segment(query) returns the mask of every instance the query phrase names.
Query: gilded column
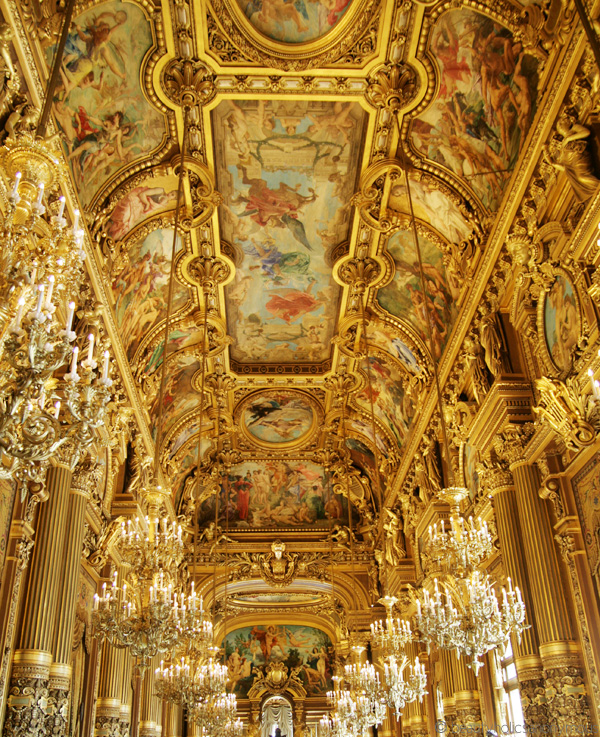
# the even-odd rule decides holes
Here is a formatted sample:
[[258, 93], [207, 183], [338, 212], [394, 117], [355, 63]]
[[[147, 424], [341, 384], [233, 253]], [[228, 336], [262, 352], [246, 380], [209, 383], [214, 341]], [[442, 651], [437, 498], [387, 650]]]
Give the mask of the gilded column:
[[[424, 700], [419, 702], [418, 700], [407, 705], [404, 712], [411, 737], [428, 737], [429, 733], [427, 718], [426, 704]], [[405, 650], [410, 662], [414, 663], [415, 659], [419, 654], [419, 648], [418, 644], [413, 642], [406, 645]], [[405, 710], [408, 709], [408, 714]]]
[[72, 477], [72, 470], [64, 464], [50, 467], [47, 474], [46, 485], [49, 498], [40, 508], [36, 529], [34, 547], [18, 647], [14, 655], [4, 731], [6, 735], [43, 735], [46, 731], [45, 722], [54, 631], [57, 623], [57, 607], [68, 511], [69, 494]]
[[164, 722], [166, 726], [164, 737], [182, 737], [183, 715], [182, 705], [170, 703], [165, 703], [164, 707], [165, 715]]
[[155, 657], [145, 671], [142, 680], [140, 711], [139, 728], [138, 733], [139, 737], [159, 737], [161, 733], [161, 724], [162, 702], [154, 694], [154, 682], [155, 670], [159, 664], [159, 658]]
[[130, 731], [132, 706], [133, 702], [132, 673], [132, 658], [127, 650], [123, 650], [123, 673], [121, 681], [121, 696], [120, 719], [120, 729], [121, 737], [129, 737]]
[[494, 512], [498, 536], [505, 572], [522, 593], [526, 608], [526, 622], [531, 626], [522, 633], [520, 644], [514, 636], [512, 642], [516, 665], [525, 724], [530, 727], [545, 725], [549, 723], [549, 718], [545, 695], [545, 686], [542, 662], [539, 652], [539, 642], [526, 561], [513, 477], [505, 461], [500, 461], [487, 467], [483, 475], [483, 481], [488, 492], [492, 495]]
[[121, 713], [121, 705], [123, 660], [124, 650], [118, 649], [104, 641], [101, 659], [100, 674], [94, 731], [95, 737], [121, 737], [120, 725]]
[[453, 668], [453, 660], [457, 660], [454, 653], [444, 649], [440, 649], [439, 653], [442, 666], [442, 690], [443, 698], [444, 720], [446, 724], [446, 733], [450, 733], [455, 730], [457, 722], [457, 716], [456, 705], [454, 696], [455, 692], [455, 688]]
[[548, 713], [548, 722], [553, 728], [564, 731], [569, 725], [578, 724], [585, 726], [591, 724], [591, 717], [578, 645], [569, 613], [552, 527], [546, 503], [539, 496], [540, 480], [537, 468], [528, 464], [524, 457], [525, 447], [529, 439], [531, 430], [513, 426], [504, 431], [501, 443], [514, 478], [518, 514], [523, 533], [523, 541], [526, 557], [533, 610], [539, 638], [539, 649], [544, 671], [545, 691]]
[[55, 628], [52, 648], [53, 662], [50, 669], [47, 726], [48, 733], [60, 737], [66, 734], [69, 717], [69, 701], [71, 674], [72, 647], [75, 623], [76, 606], [79, 588], [81, 558], [85, 524], [85, 516], [86, 508], [96, 477], [92, 469], [88, 465], [77, 469], [72, 477], [67, 524], [68, 533], [64, 544], [63, 563], [57, 606], [60, 613], [60, 620]]
[[468, 665], [465, 656], [458, 658], [454, 657], [452, 665], [454, 674], [454, 697], [456, 709], [456, 721], [458, 728], [464, 731], [473, 733], [481, 730], [482, 719], [479, 693], [476, 678], [473, 671]]

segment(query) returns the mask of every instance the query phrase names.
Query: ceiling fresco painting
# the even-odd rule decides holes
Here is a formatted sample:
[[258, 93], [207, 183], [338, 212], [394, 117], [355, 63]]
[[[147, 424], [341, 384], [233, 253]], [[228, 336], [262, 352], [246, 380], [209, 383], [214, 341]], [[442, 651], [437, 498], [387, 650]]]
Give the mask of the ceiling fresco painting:
[[244, 402], [241, 418], [244, 428], [250, 436], [262, 445], [271, 446], [295, 444], [300, 443], [310, 435], [314, 429], [317, 418], [313, 404], [309, 401], [307, 396], [300, 393], [273, 390], [253, 395], [248, 401]]
[[[201, 370], [199, 359], [193, 355], [180, 354], [168, 359], [168, 368], [163, 395], [162, 426], [162, 435], [163, 439], [167, 436], [172, 426], [185, 414], [198, 409], [199, 400], [196, 386], [192, 384], [193, 377]], [[158, 388], [149, 408], [153, 435], [156, 439], [156, 430], [159, 414], [159, 407], [160, 393]]]
[[[448, 280], [441, 249], [429, 238], [419, 233], [419, 243], [422, 256], [427, 294], [423, 294], [419, 270], [418, 255], [412, 230], [400, 230], [393, 234], [387, 243], [387, 249], [394, 261], [395, 269], [393, 281], [378, 291], [376, 298], [380, 306], [396, 317], [404, 319], [415, 327], [420, 338], [431, 347], [435, 358], [439, 359], [447, 342], [453, 324], [458, 313], [456, 301], [460, 293], [454, 283]], [[397, 343], [394, 347], [394, 353], [403, 353], [402, 363], [410, 364], [412, 360], [407, 352]]]
[[285, 0], [237, 0], [244, 13], [254, 27], [269, 38], [286, 43], [293, 44], [315, 40], [323, 36], [333, 29], [345, 14], [352, 0], [297, 0], [293, 2], [285, 2]]
[[412, 347], [407, 343], [408, 339], [406, 336], [399, 337], [401, 334], [397, 327], [381, 322], [377, 322], [369, 327], [368, 336], [369, 345], [380, 349], [390, 353], [401, 362], [406, 369], [413, 374], [418, 375], [422, 373], [423, 367], [419, 362], [414, 345]]
[[[130, 247], [127, 256], [126, 264], [113, 278], [112, 289], [115, 306], [116, 321], [129, 358], [134, 357], [143, 338], [154, 326], [165, 319], [173, 239], [173, 230], [160, 228], [151, 232], [144, 238]], [[190, 290], [176, 281], [173, 290], [173, 309], [177, 310], [183, 306], [189, 298]], [[181, 243], [178, 238], [177, 252], [181, 251]]]
[[470, 10], [458, 9], [445, 12], [436, 20], [431, 36], [429, 47], [438, 69], [439, 80], [436, 98], [414, 122], [411, 128], [411, 139], [416, 149], [433, 161], [443, 165], [468, 182], [486, 208], [495, 212], [502, 197], [505, 185], [517, 160], [536, 111], [538, 80], [538, 60], [524, 49], [522, 44], [509, 30], [482, 14]]
[[393, 359], [387, 358], [383, 355], [369, 356], [369, 368], [364, 364], [362, 369], [368, 381], [365, 387], [355, 398], [360, 407], [370, 413], [372, 400], [374, 413], [389, 430], [394, 438], [398, 447], [402, 447], [409, 430], [415, 410], [415, 401], [413, 396], [405, 390], [404, 384], [405, 376]]
[[[415, 216], [419, 220], [426, 223], [451, 242], [458, 243], [466, 239], [472, 234], [473, 226], [463, 211], [464, 205], [461, 198], [456, 194], [452, 195], [450, 190], [432, 176], [410, 174], [410, 190]], [[405, 178], [391, 186], [388, 207], [392, 210], [410, 215], [410, 206]]]
[[233, 245], [239, 260], [234, 283], [226, 289], [228, 330], [234, 340], [231, 357], [238, 362], [267, 363], [322, 362], [330, 356], [339, 291], [331, 275], [331, 265], [327, 260], [328, 251], [347, 237], [350, 220], [348, 198], [355, 187], [365, 113], [358, 103], [274, 100], [228, 100], [220, 104], [212, 114], [213, 125], [219, 136], [215, 152], [218, 188], [225, 200], [220, 210], [221, 236]]
[[[348, 523], [348, 508], [345, 496], [331, 493], [324, 468], [310, 461], [261, 460], [249, 461], [233, 466], [228, 476], [229, 490], [229, 516], [227, 516], [227, 488], [223, 479], [219, 507], [219, 515], [222, 522], [228, 522], [231, 529], [257, 528], [294, 528], [329, 527], [334, 524]], [[201, 526], [208, 524], [215, 516], [214, 497], [202, 504], [199, 521]]]
[[[151, 25], [140, 6], [129, 2], [110, 2], [100, 4], [76, 17], [73, 30], [68, 35], [63, 64], [60, 68], [60, 82], [54, 99], [54, 115], [63, 133], [64, 146], [83, 204], [89, 204], [106, 178], [132, 161], [146, 155], [160, 144], [165, 134], [164, 118], [146, 99], [140, 83], [142, 62], [153, 45]], [[47, 51], [48, 64], [52, 59], [54, 48]]]
[[158, 213], [174, 209], [177, 192], [177, 180], [173, 177], [155, 177], [134, 188], [118, 200], [110, 216], [110, 223], [107, 229], [108, 235], [116, 242], [123, 240], [132, 229], [145, 220]]
[[329, 636], [321, 630], [312, 627], [293, 624], [251, 625], [237, 629], [227, 634], [222, 646], [225, 650], [230, 680], [227, 688], [241, 697], [246, 697], [259, 668], [271, 663], [282, 663], [289, 669], [300, 667], [299, 676], [309, 695], [323, 695], [333, 687], [332, 677], [333, 673], [333, 647]]
[[[200, 328], [192, 316], [185, 316], [178, 321], [170, 322], [170, 327], [168, 345], [168, 353], [169, 359], [179, 352], [191, 353], [195, 350], [202, 350], [204, 329]], [[141, 345], [135, 361], [139, 366], [137, 376], [147, 378], [153, 375], [162, 365], [164, 341], [164, 321]]]

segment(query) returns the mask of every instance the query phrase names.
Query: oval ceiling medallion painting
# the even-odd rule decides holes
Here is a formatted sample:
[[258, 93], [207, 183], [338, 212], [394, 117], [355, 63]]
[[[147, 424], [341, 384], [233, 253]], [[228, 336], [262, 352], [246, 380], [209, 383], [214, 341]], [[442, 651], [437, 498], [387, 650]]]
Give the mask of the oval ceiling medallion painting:
[[266, 448], [295, 446], [306, 443], [316, 430], [319, 411], [318, 406], [309, 396], [301, 392], [291, 391], [268, 390], [255, 393], [242, 402], [237, 413], [244, 433], [253, 443]]
[[252, 25], [266, 36], [276, 41], [292, 44], [309, 42], [321, 38], [334, 28], [345, 14], [352, 0], [237, 0], [241, 9]]

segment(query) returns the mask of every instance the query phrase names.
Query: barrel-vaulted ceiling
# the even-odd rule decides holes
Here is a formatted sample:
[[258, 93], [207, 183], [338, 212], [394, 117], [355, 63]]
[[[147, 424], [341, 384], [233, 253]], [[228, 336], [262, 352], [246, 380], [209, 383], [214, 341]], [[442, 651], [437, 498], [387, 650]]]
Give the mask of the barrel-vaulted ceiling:
[[[433, 409], [432, 362], [447, 376], [475, 310], [479, 309], [486, 280], [502, 244], [515, 191], [522, 183], [534, 147], [540, 145], [548, 108], [563, 80], [564, 47], [546, 42], [561, 3], [474, 2], [394, 2], [390, 0], [111, 0], [78, 3], [55, 94], [54, 113], [76, 192], [92, 232], [99, 285], [111, 307], [109, 318], [126, 381], [150, 451], [161, 415], [162, 467], [179, 505], [197, 465], [205, 311], [208, 331], [202, 450], [213, 447], [218, 419], [237, 453], [231, 475], [237, 489], [252, 489], [251, 505], [237, 504], [230, 523], [238, 528], [314, 528], [328, 520], [347, 520], [346, 502], [333, 498], [325, 509], [323, 451], [332, 433], [344, 442], [353, 464], [373, 480], [376, 461], [385, 472], [385, 493], [398, 488]], [[184, 120], [181, 95], [192, 88], [181, 223], [185, 235], [178, 240], [164, 388], [160, 393], [175, 210]], [[17, 5], [40, 73], [46, 76], [57, 38], [46, 5], [26, 2]], [[409, 191], [423, 258], [424, 292], [414, 242]], [[225, 385], [225, 403], [217, 409], [215, 387], [224, 375], [236, 380]], [[210, 500], [201, 513], [210, 518]]]

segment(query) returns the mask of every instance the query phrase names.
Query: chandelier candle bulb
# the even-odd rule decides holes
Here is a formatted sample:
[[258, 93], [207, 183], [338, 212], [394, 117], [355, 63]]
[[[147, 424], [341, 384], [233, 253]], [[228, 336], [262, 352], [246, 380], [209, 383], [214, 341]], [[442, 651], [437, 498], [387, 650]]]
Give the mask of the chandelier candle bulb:
[[22, 296], [18, 301], [18, 306], [17, 311], [14, 322], [12, 332], [21, 332], [21, 326], [25, 304], [25, 300]]
[[59, 418], [61, 403], [60, 401], [56, 401], [54, 405], [54, 417], [57, 421]]
[[49, 275], [48, 280], [49, 284], [44, 307], [46, 311], [53, 311], [52, 298], [54, 288], [55, 284], [55, 279], [54, 275]]
[[67, 334], [72, 333], [72, 325], [74, 316], [75, 306], [75, 302], [69, 302], [68, 307], [66, 323], [66, 330]]
[[45, 289], [44, 285], [40, 285], [37, 287], [38, 293], [38, 298], [34, 315], [34, 319], [40, 321], [42, 317], [41, 313], [44, 299], [44, 293]]
[[15, 181], [13, 187], [10, 194], [10, 198], [14, 201], [18, 203], [19, 199], [18, 191], [20, 182], [22, 175], [20, 171], [17, 171], [15, 175]]
[[35, 204], [35, 209], [39, 211], [39, 210], [43, 210], [42, 202], [44, 193], [44, 185], [45, 184], [41, 183], [38, 186], [38, 191], [37, 198]]
[[78, 233], [79, 226], [80, 212], [77, 208], [74, 212], [74, 216], [73, 225], [72, 229], [74, 238], [75, 237], [77, 237]]
[[65, 210], [66, 198], [62, 195], [59, 199], [59, 207], [58, 214], [57, 218], [59, 222], [63, 220], [64, 210]]

